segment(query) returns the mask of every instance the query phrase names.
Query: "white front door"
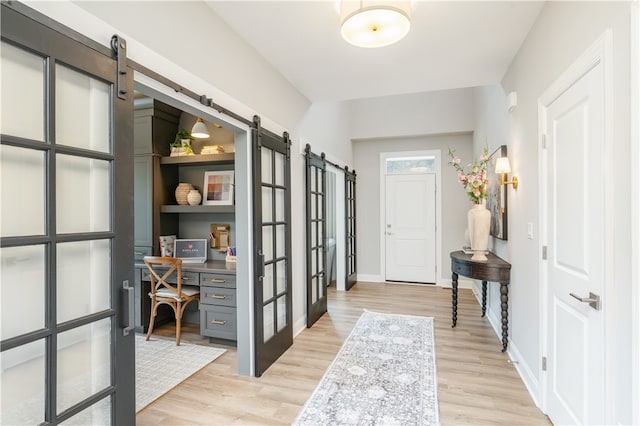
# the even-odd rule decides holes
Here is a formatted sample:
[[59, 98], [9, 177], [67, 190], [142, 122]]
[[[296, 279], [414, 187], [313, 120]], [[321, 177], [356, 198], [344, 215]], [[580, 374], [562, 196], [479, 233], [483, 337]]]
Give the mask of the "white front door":
[[431, 173], [419, 174], [386, 175], [386, 217], [385, 232], [386, 254], [386, 280], [411, 282], [430, 283], [436, 283], [436, 237], [435, 174]]
[[547, 247], [547, 260], [543, 262], [543, 277], [546, 281], [546, 325], [547, 371], [545, 379], [546, 411], [554, 424], [605, 424], [605, 372], [604, 309], [601, 302], [588, 303], [588, 298], [596, 299], [604, 295], [605, 269], [605, 219], [606, 199], [605, 195], [606, 169], [604, 105], [604, 67], [601, 61], [592, 61], [584, 66], [581, 72], [574, 67], [571, 73], [575, 78], [563, 78], [564, 83], [555, 88], [558, 96], [541, 106], [541, 127], [546, 139], [546, 147], [543, 151], [544, 181], [542, 192], [546, 206], [543, 212], [543, 242]]

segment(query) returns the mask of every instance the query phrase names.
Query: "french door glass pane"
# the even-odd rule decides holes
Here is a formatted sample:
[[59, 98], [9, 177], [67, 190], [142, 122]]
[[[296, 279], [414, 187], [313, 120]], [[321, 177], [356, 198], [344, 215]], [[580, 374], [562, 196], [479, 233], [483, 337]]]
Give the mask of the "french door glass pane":
[[316, 204], [318, 208], [317, 211], [317, 219], [322, 219], [324, 218], [323, 205], [323, 199], [322, 195], [318, 195], [320, 194], [316, 195], [317, 199]]
[[111, 305], [110, 294], [111, 272], [111, 253], [109, 240], [95, 240], [91, 241], [70, 242], [57, 244], [57, 322], [59, 323], [108, 309]]
[[0, 353], [0, 359], [1, 369], [0, 380], [2, 392], [0, 392], [0, 424], [7, 425], [36, 425], [44, 422], [45, 398], [45, 340], [39, 340]]
[[45, 231], [45, 152], [5, 145], [0, 145], [0, 204], [4, 206], [0, 221], [0, 233], [1, 237], [36, 235], [44, 235]]
[[111, 398], [107, 397], [95, 404], [87, 408], [76, 415], [59, 424], [67, 426], [87, 426], [85, 425], [100, 426], [111, 424]]
[[262, 222], [273, 222], [272, 197], [272, 191], [273, 191], [271, 187], [262, 187]]
[[277, 293], [280, 294], [285, 291], [286, 291], [287, 287], [286, 264], [286, 260], [281, 260], [276, 263], [277, 285]]
[[317, 180], [316, 176], [317, 174], [317, 168], [312, 166], [310, 168], [310, 178], [311, 176], [310, 183], [310, 187], [312, 192], [318, 191], [317, 190], [316, 182]]
[[110, 178], [110, 162], [107, 161], [57, 154], [56, 180], [57, 200], [57, 232], [62, 233], [95, 232], [110, 230], [110, 218], [109, 214], [111, 203]]
[[317, 278], [312, 278], [311, 295], [311, 302], [315, 304], [318, 299], [317, 282]]
[[274, 255], [273, 250], [273, 227], [270, 225], [265, 225], [262, 229], [262, 249], [265, 261], [269, 261], [273, 259]]
[[276, 189], [275, 192], [276, 212], [276, 216], [275, 220], [281, 222], [285, 221], [285, 190], [281, 189]]
[[261, 179], [262, 183], [266, 183], [270, 184], [274, 182], [272, 182], [272, 159], [273, 151], [263, 146], [261, 149], [261, 168], [262, 172], [261, 175]]
[[277, 299], [277, 332], [281, 331], [287, 324], [287, 315], [286, 294]]
[[111, 152], [110, 141], [110, 85], [58, 64], [56, 68], [56, 143], [59, 144], [108, 153]]
[[108, 318], [58, 334], [57, 361], [57, 412], [59, 413], [111, 385], [111, 349], [110, 345], [111, 325], [111, 319]]
[[274, 334], [274, 308], [275, 302], [271, 302], [263, 307], [263, 342], [267, 342]]
[[45, 324], [44, 316], [45, 312], [46, 279], [45, 274], [45, 246], [42, 245], [0, 248], [0, 290], [2, 331], [1, 338], [3, 340], [33, 331], [44, 328]]
[[268, 264], [270, 265], [265, 265], [264, 271], [263, 284], [263, 301], [266, 301], [270, 299], [274, 296], [273, 291], [274, 286], [273, 285], [273, 278], [274, 268], [273, 264]]
[[44, 142], [45, 129], [44, 112], [45, 76], [44, 78], [45, 62], [43, 58], [4, 42], [2, 42], [0, 52], [1, 85], [2, 91], [0, 113], [0, 133]]
[[275, 185], [285, 186], [285, 171], [286, 167], [284, 154], [277, 152], [275, 154], [275, 164], [276, 178]]
[[284, 257], [286, 255], [285, 250], [286, 225], [276, 225], [276, 258]]

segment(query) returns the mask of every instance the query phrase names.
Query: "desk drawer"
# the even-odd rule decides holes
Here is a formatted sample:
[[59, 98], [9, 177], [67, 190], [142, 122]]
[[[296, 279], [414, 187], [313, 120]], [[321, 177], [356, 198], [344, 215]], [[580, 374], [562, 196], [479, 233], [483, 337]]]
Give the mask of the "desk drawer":
[[210, 304], [225, 306], [234, 307], [236, 306], [236, 293], [235, 289], [229, 288], [219, 287], [201, 286], [201, 296], [200, 300], [201, 304], [211, 305]]
[[152, 254], [152, 249], [151, 247], [143, 246], [138, 246], [134, 247], [134, 258], [136, 262], [142, 262], [144, 257], [147, 256], [151, 256]]
[[233, 340], [237, 339], [236, 308], [211, 305], [200, 305], [200, 334], [204, 336]]
[[[182, 271], [182, 285], [190, 285], [197, 286], [199, 281], [199, 272], [192, 272]], [[149, 270], [147, 269], [142, 271], [142, 281], [151, 281], [150, 274]], [[176, 284], [177, 282], [176, 272], [174, 272], [168, 277], [167, 282], [172, 284]], [[161, 277], [167, 270], [158, 269], [158, 273]]]
[[212, 286], [232, 288], [236, 288], [236, 276], [232, 275], [213, 273], [200, 273], [200, 286]]

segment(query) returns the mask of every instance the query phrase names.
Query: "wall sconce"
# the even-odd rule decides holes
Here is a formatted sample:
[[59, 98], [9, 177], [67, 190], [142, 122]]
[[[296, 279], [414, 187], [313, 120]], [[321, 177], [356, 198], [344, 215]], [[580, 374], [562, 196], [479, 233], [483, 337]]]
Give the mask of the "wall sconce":
[[208, 129], [206, 125], [201, 118], [198, 118], [192, 129], [191, 134], [194, 138], [206, 138], [210, 137]]
[[496, 159], [495, 174], [501, 174], [501, 185], [505, 185], [512, 184], [514, 189], [517, 189], [518, 185], [518, 180], [516, 176], [512, 176], [512, 180], [508, 181], [506, 179], [506, 174], [511, 173], [511, 170], [509, 162], [508, 157], [501, 157]]

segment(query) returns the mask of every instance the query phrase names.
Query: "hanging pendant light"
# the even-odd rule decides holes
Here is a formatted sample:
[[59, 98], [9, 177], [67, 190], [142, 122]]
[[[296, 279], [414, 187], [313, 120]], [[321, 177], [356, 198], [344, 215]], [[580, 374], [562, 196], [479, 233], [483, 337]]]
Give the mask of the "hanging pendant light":
[[201, 118], [198, 118], [191, 131], [191, 136], [195, 138], [206, 138], [210, 137], [208, 129], [206, 125]]
[[351, 44], [359, 47], [372, 48], [387, 46], [397, 42], [406, 36], [410, 28], [411, 1], [406, 1], [344, 0], [340, 2], [341, 10], [341, 33], [343, 38]]

